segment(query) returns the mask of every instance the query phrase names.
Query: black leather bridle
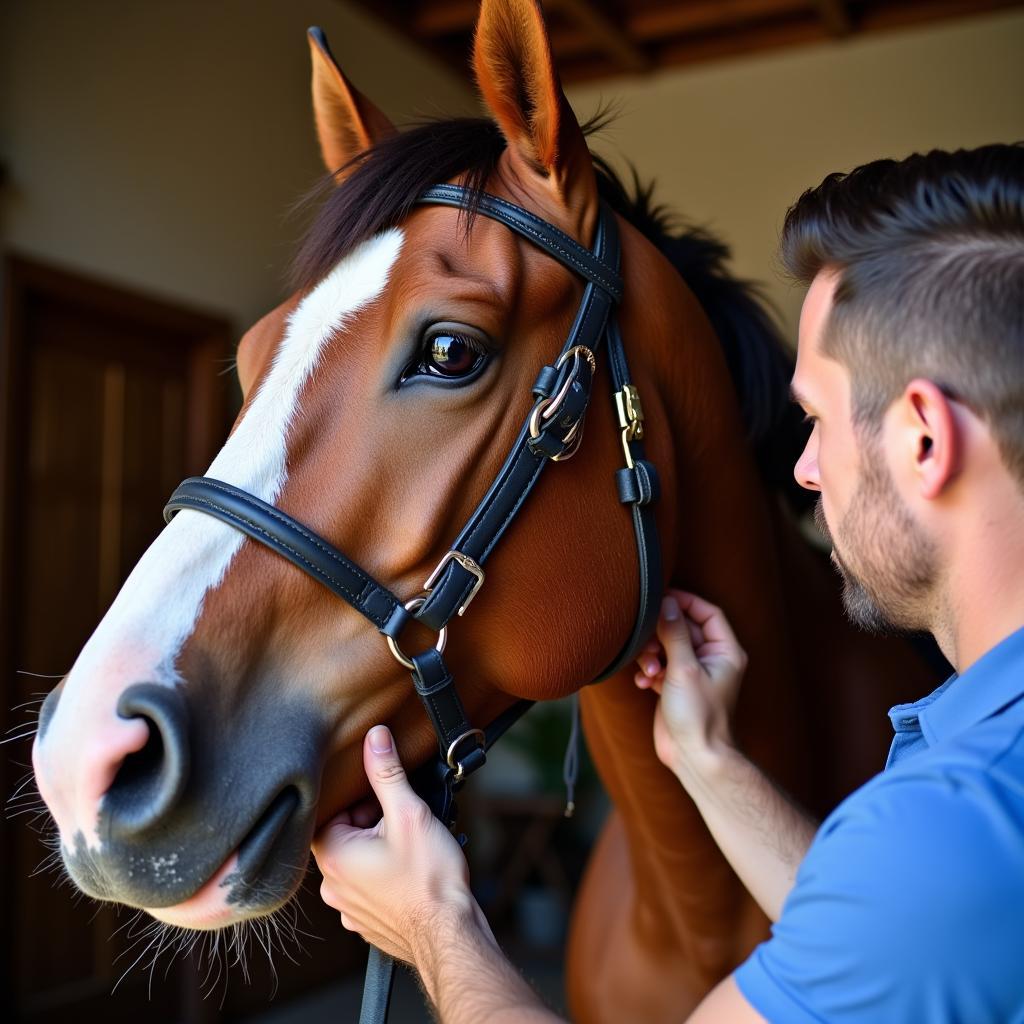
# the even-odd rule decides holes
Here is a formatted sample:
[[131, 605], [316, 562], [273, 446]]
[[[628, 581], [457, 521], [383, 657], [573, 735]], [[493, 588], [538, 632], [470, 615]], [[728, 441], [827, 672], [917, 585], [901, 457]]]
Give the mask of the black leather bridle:
[[[635, 625], [619, 653], [594, 681], [609, 677], [633, 658], [654, 627], [662, 585], [660, 551], [652, 507], [659, 494], [657, 471], [643, 456], [643, 408], [630, 378], [621, 335], [612, 309], [622, 296], [618, 227], [612, 210], [601, 203], [593, 250], [587, 250], [568, 235], [524, 209], [492, 195], [445, 183], [425, 190], [418, 202], [470, 210], [501, 222], [583, 278], [587, 282], [573, 325], [557, 359], [542, 367], [531, 390], [536, 402], [489, 490], [424, 585], [422, 594], [404, 602], [326, 540], [277, 508], [228, 483], [205, 477], [188, 478], [176, 489], [163, 511], [167, 522], [182, 508], [210, 514], [277, 552], [360, 612], [381, 631], [395, 657], [412, 672], [412, 681], [437, 734], [440, 757], [417, 772], [418, 787], [446, 826], [455, 829], [455, 794], [469, 775], [485, 763], [487, 749], [533, 702], [520, 700], [484, 729], [470, 725], [443, 656], [449, 621], [464, 613], [485, 580], [484, 563], [521, 508], [547, 464], [571, 458], [580, 445], [600, 348], [605, 341], [626, 466], [615, 473], [619, 500], [630, 508], [636, 539], [639, 568], [639, 597]], [[386, 1020], [393, 972], [392, 959], [371, 948], [361, 1019], [363, 1024]], [[417, 655], [406, 656], [397, 641], [411, 617], [438, 632], [437, 645]]]

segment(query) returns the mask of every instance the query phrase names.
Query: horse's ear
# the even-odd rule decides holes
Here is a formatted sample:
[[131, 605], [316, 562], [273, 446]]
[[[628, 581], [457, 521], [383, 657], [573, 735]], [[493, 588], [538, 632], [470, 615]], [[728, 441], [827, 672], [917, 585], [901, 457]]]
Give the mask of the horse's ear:
[[588, 225], [597, 206], [597, 191], [592, 161], [582, 131], [564, 94], [552, 58], [549, 38], [538, 0], [483, 0], [475, 32], [473, 59], [476, 78], [484, 100], [508, 141], [510, 156], [520, 177], [532, 176], [534, 183], [552, 193], [555, 199]]
[[396, 131], [391, 121], [369, 100], [356, 89], [341, 71], [332, 55], [324, 32], [317, 26], [307, 31], [312, 56], [312, 100], [317, 133], [322, 156], [328, 171], [336, 172], [359, 154]]

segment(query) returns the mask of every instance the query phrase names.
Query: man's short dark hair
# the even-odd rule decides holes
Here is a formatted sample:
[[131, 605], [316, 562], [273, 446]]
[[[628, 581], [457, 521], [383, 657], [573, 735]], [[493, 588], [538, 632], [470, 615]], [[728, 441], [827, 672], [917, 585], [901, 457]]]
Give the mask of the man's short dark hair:
[[804, 193], [787, 214], [779, 250], [785, 270], [808, 285], [820, 270], [834, 267], [839, 273], [832, 311], [822, 336], [822, 351], [844, 364], [851, 376], [853, 415], [856, 426], [876, 433], [884, 413], [913, 377], [929, 378], [986, 420], [1007, 466], [1024, 486], [1024, 144], [994, 144], [971, 150], [934, 151], [900, 160], [876, 160], [845, 174], [830, 174], [819, 186]]

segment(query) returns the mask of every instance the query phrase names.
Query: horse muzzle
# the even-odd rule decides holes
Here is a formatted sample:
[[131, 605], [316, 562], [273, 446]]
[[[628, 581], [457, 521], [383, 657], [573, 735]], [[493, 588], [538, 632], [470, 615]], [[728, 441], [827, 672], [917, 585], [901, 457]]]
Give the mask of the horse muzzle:
[[[126, 688], [116, 704], [120, 719], [145, 722], [148, 736], [142, 746], [128, 753], [112, 771], [113, 780], [94, 806], [94, 829], [59, 820], [63, 861], [70, 877], [89, 896], [151, 910], [164, 909], [156, 916], [187, 927], [211, 927], [270, 912], [289, 900], [304, 876], [314, 828], [325, 731], [315, 711], [280, 701], [247, 701], [231, 715], [189, 709], [186, 688], [143, 682]], [[56, 692], [49, 700], [44, 720], [52, 720], [60, 695]], [[190, 906], [201, 893], [202, 913], [196, 914]]]

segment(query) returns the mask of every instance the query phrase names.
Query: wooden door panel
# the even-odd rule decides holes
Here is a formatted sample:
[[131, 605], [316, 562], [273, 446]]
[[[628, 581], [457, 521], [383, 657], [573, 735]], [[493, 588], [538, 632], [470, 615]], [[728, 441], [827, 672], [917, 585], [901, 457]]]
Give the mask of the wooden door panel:
[[[0, 616], [0, 663], [4, 711], [51, 687], [53, 681], [15, 673], [18, 668], [52, 675], [66, 672], [137, 559], [162, 527], [161, 505], [182, 476], [202, 471], [227, 432], [225, 382], [203, 380], [230, 347], [227, 323], [15, 259], [8, 263], [2, 371], [3, 459], [2, 612]], [[153, 973], [153, 1001], [145, 968], [159, 941], [147, 949], [149, 919], [128, 925], [135, 912], [76, 897], [55, 871], [32, 875], [48, 851], [18, 818], [3, 824], [4, 985], [18, 1020], [42, 1024], [100, 1012], [106, 1020], [210, 1020], [209, 1008], [193, 998], [199, 982], [193, 960], [179, 960], [165, 980], [166, 955]], [[23, 769], [4, 761], [4, 792], [9, 793]], [[13, 753], [13, 760], [28, 765], [28, 738]], [[110, 991], [125, 970], [127, 974], [113, 998]]]
[[[161, 507], [182, 477], [203, 472], [227, 433], [224, 363], [230, 336], [226, 323], [19, 260], [8, 261], [4, 343], [0, 351], [0, 489], [0, 675], [4, 688], [0, 709], [4, 729], [27, 717], [6, 710], [50, 689], [54, 681], [15, 675], [16, 667], [53, 675], [66, 672], [136, 561], [162, 526]], [[132, 912], [76, 897], [55, 872], [29, 878], [47, 851], [20, 818], [0, 823], [0, 880], [5, 911], [0, 942], [0, 986], [13, 1004], [15, 1020], [38, 1024], [102, 1015], [105, 1021], [227, 1021], [265, 1007], [275, 990], [279, 1000], [335, 980], [365, 963], [365, 945], [341, 929], [336, 915], [317, 898], [318, 881], [309, 879], [299, 899], [299, 928], [316, 937], [275, 956], [276, 970], [252, 937], [247, 977], [234, 965], [228, 986], [196, 958], [180, 959], [165, 978], [169, 955], [163, 953], [150, 977], [145, 969], [156, 945], [131, 967], [150, 939], [137, 940], [150, 919], [128, 926]], [[9, 794], [25, 771], [0, 758], [0, 789]], [[27, 765], [29, 740], [11, 753]], [[126, 968], [129, 972], [112, 996], [112, 988]]]

